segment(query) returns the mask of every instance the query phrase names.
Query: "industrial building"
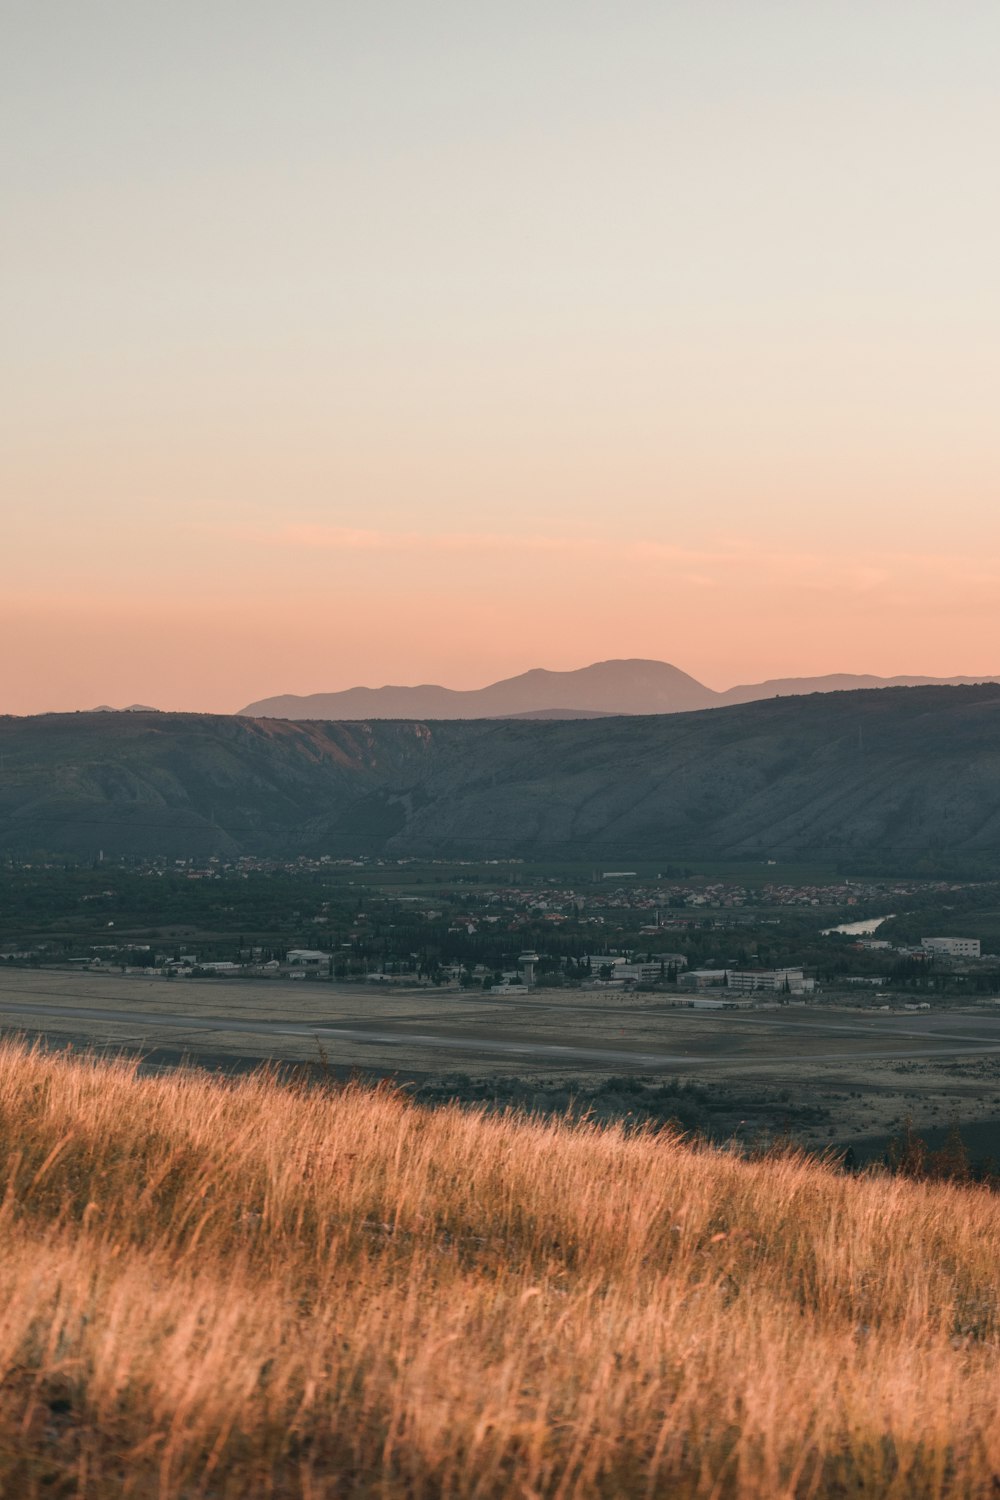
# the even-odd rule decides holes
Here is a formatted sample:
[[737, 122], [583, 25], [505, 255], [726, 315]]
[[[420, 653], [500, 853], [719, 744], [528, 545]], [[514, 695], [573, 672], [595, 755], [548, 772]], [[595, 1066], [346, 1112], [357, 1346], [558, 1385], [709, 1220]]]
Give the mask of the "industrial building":
[[648, 960], [631, 960], [622, 955], [588, 955], [586, 961], [590, 966], [591, 974], [596, 978], [604, 966], [609, 967], [613, 980], [637, 983], [654, 983], [660, 980], [672, 966], [677, 971], [687, 966], [687, 956], [681, 953], [658, 953]]
[[330, 963], [331, 955], [321, 950], [299, 949], [288, 949], [286, 963], [290, 966], [317, 970]]
[[926, 937], [921, 939], [922, 949], [953, 958], [969, 958], [978, 959], [981, 955], [981, 940], [959, 937], [945, 937]]
[[780, 993], [800, 995], [812, 992], [815, 988], [815, 980], [805, 977], [801, 967], [770, 970], [706, 969], [693, 970], [680, 976], [678, 983], [680, 988], [697, 992], [722, 987], [738, 993]]

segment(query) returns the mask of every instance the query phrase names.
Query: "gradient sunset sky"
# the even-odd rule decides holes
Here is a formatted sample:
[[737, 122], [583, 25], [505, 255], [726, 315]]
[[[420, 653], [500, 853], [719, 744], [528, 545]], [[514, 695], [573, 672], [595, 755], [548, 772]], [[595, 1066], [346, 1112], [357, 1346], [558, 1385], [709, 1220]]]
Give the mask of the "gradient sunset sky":
[[3, 564], [0, 711], [21, 713], [129, 702], [228, 712], [267, 694], [428, 680], [467, 688], [538, 665], [564, 669], [614, 655], [666, 658], [716, 687], [773, 676], [837, 671], [1000, 673], [1000, 88], [1000, 9], [995, 0], [658, 0], [654, 3], [226, 0], [6, 0], [0, 25]]

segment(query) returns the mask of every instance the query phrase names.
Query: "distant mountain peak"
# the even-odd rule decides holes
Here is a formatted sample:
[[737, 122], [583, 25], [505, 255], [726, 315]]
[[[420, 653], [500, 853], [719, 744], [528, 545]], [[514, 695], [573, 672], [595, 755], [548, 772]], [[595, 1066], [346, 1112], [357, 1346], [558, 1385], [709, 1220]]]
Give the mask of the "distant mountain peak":
[[148, 705], [136, 703], [131, 704], [119, 709], [107, 704], [102, 704], [89, 711], [99, 713], [132, 712], [162, 712], [160, 710]]
[[569, 671], [535, 668], [479, 689], [456, 690], [437, 685], [366, 687], [303, 696], [287, 695], [254, 702], [241, 711], [243, 716], [317, 719], [424, 718], [457, 719], [556, 714], [562, 718], [571, 713], [636, 715], [674, 712], [710, 707], [719, 699], [716, 693], [669, 663], [643, 659], [607, 660]]
[[514, 717], [559, 718], [676, 713], [756, 701], [770, 697], [896, 686], [959, 685], [998, 680], [995, 676], [946, 678], [912, 677], [882, 678], [857, 674], [828, 674], [820, 677], [776, 679], [717, 692], [674, 665], [652, 658], [608, 659], [569, 671], [537, 667], [478, 689], [456, 690], [437, 685], [358, 687], [336, 692], [277, 696], [249, 704], [239, 716], [316, 720], [436, 719], [440, 720]]

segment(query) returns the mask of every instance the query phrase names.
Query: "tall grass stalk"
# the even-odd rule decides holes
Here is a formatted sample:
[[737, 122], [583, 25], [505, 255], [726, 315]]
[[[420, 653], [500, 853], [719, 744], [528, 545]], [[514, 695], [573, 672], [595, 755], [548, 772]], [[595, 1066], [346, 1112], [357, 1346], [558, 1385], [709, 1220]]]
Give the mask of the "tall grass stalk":
[[793, 1153], [755, 1162], [647, 1132], [415, 1106], [393, 1089], [295, 1087], [266, 1073], [230, 1082], [192, 1072], [143, 1078], [130, 1063], [47, 1054], [10, 1042], [0, 1047], [0, 1488], [2, 1496], [258, 1497], [610, 1497], [960, 1497], [1000, 1492], [1000, 1199], [984, 1190], [882, 1177], [851, 1178]]

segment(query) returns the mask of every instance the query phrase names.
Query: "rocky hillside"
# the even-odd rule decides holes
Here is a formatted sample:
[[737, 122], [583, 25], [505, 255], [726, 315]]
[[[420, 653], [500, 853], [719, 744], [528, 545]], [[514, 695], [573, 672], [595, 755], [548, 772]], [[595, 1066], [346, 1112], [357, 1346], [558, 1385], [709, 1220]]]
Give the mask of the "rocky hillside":
[[1000, 687], [894, 689], [785, 698], [707, 712], [575, 721], [311, 723], [184, 714], [82, 714], [0, 719], [0, 849], [9, 854], [43, 850], [76, 854], [318, 853], [493, 854], [665, 857], [909, 856], [958, 852], [1000, 856]]

